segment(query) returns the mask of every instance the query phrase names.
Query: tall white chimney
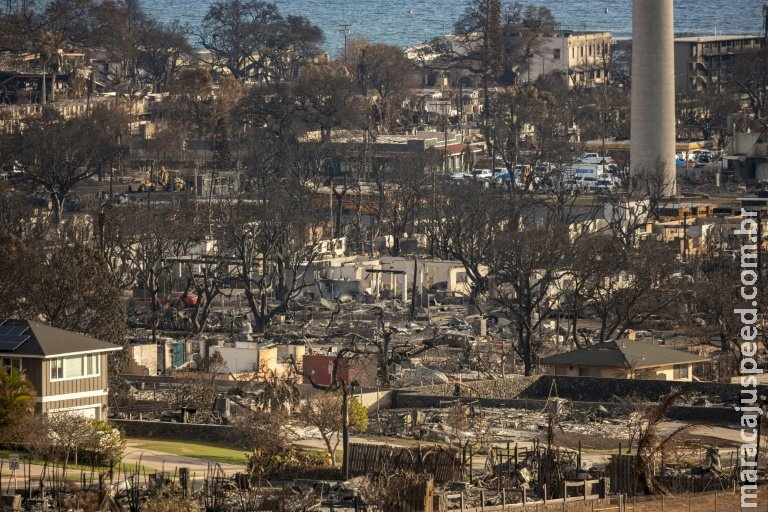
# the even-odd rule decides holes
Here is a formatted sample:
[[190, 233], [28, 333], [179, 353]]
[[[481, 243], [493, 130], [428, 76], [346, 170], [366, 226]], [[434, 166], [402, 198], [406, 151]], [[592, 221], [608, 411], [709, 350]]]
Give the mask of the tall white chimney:
[[676, 192], [675, 147], [675, 91], [674, 56], [673, 0], [633, 0], [632, 64], [631, 75], [631, 139], [630, 166], [631, 176], [641, 191], [657, 193], [663, 188], [663, 196], [673, 196]]

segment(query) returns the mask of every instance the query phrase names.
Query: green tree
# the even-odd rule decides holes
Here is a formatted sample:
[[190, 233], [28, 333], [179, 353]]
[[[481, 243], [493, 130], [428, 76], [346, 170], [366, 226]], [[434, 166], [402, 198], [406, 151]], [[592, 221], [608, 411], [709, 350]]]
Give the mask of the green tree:
[[15, 427], [19, 425], [33, 410], [35, 393], [31, 383], [27, 379], [23, 371], [14, 367], [0, 366], [0, 440], [8, 440], [6, 436], [13, 437], [16, 431]]
[[[317, 429], [326, 445], [327, 450], [333, 464], [337, 464], [337, 450], [341, 441], [340, 435], [344, 427], [343, 408], [344, 394], [336, 392], [327, 392], [325, 393], [318, 393], [308, 398], [302, 408], [299, 414], [300, 421], [306, 425]], [[348, 398], [347, 418], [346, 422], [349, 431], [365, 432], [368, 425], [368, 417], [366, 408], [354, 397]]]
[[87, 452], [95, 458], [94, 462], [100, 464], [109, 464], [119, 461], [122, 457], [126, 442], [120, 432], [105, 422], [95, 419], [90, 419], [75, 413], [63, 413], [50, 416], [47, 421], [48, 437], [52, 445], [52, 452], [58, 455], [65, 467], [72, 461], [77, 465], [80, 453]]

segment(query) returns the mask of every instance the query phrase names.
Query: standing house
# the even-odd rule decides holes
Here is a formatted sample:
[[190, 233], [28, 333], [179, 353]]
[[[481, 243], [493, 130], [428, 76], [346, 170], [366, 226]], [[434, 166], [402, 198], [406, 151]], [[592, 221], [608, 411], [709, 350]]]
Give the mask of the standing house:
[[22, 369], [36, 390], [35, 409], [37, 413], [74, 412], [90, 418], [106, 419], [108, 399], [108, 366], [107, 357], [110, 353], [122, 350], [119, 346], [65, 330], [26, 320], [0, 320], [0, 364]]
[[543, 358], [540, 364], [546, 367], [546, 373], [554, 375], [649, 380], [692, 381], [692, 368], [694, 364], [709, 362], [708, 358], [683, 351], [646, 343], [626, 340], [615, 340], [601, 343], [582, 349]]

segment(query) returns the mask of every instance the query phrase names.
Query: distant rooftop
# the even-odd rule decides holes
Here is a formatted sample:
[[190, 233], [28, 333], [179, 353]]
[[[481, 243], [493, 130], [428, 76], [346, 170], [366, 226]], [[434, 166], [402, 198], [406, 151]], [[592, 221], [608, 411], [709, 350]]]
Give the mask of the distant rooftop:
[[623, 368], [644, 368], [666, 366], [676, 364], [705, 362], [709, 359], [691, 353], [651, 344], [641, 342], [625, 340], [602, 342], [586, 348], [544, 358], [540, 361], [544, 365], [560, 365]]
[[757, 38], [762, 39], [763, 36], [759, 35], [715, 35], [695, 36], [691, 36], [675, 38], [675, 42], [716, 42]]

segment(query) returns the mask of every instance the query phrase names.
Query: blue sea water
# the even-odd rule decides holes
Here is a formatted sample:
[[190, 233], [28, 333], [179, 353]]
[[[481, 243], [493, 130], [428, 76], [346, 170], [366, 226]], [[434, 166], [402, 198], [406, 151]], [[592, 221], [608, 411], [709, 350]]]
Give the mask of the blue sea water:
[[[343, 46], [343, 36], [339, 30], [341, 24], [350, 24], [350, 37], [364, 36], [373, 41], [400, 46], [416, 44], [430, 38], [451, 32], [454, 23], [468, 4], [467, 0], [273, 0], [284, 14], [303, 15], [322, 28], [326, 36], [325, 50], [336, 55]], [[697, 34], [762, 34], [762, 0], [677, 0], [674, 5], [676, 33]], [[601, 30], [612, 31], [615, 38], [631, 38], [632, 0], [529, 0], [525, 3], [545, 5], [551, 9], [562, 28], [574, 30]], [[178, 20], [193, 26], [199, 25], [213, 0], [141, 0], [146, 11], [160, 21]]]

